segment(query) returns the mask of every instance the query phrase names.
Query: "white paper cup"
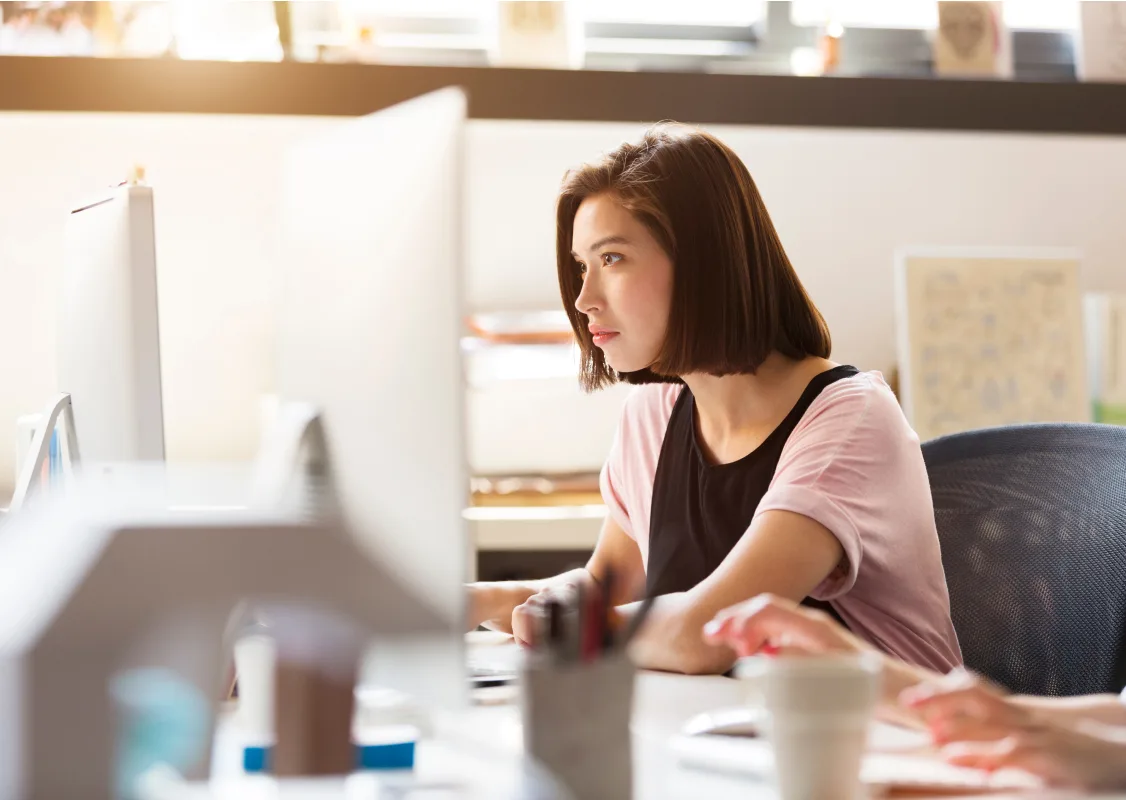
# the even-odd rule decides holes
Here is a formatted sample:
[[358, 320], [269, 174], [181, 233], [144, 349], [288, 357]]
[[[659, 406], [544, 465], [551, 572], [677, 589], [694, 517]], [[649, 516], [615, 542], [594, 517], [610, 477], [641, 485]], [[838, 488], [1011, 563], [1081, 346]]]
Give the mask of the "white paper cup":
[[755, 659], [753, 663], [741, 665], [740, 674], [751, 680], [760, 695], [767, 714], [767, 735], [774, 751], [776, 784], [781, 800], [857, 800], [866, 796], [860, 780], [860, 770], [869, 728], [880, 694], [881, 659], [873, 654], [832, 656], [791, 656]]

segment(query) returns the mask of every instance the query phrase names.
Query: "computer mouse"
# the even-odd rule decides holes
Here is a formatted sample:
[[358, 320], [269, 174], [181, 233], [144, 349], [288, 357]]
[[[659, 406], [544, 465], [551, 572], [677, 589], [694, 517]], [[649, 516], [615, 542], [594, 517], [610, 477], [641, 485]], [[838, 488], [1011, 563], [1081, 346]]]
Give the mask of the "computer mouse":
[[744, 706], [718, 709], [698, 714], [687, 721], [682, 730], [683, 734], [691, 736], [706, 735], [720, 735], [753, 738], [761, 735], [765, 714], [763, 710]]
[[[696, 715], [688, 720], [683, 727], [681, 733], [687, 736], [702, 736], [706, 735], [751, 738], [765, 737], [767, 717], [765, 710], [748, 706], [717, 709]], [[931, 745], [929, 735], [924, 731], [875, 720], [869, 727], [868, 747], [876, 752], [910, 752], [930, 749]]]

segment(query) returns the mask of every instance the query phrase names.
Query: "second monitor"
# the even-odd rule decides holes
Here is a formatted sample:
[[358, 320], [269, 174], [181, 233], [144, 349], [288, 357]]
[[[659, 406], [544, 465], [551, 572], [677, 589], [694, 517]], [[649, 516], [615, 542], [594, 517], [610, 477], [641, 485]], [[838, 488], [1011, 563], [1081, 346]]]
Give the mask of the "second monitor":
[[460, 89], [446, 89], [335, 127], [331, 132], [294, 150], [287, 165], [282, 206], [283, 276], [277, 321], [277, 386], [281, 400], [309, 403], [320, 410], [334, 488], [343, 512], [365, 549], [388, 565], [451, 623], [446, 643], [422, 643], [411, 658], [373, 659], [374, 669], [400, 670], [396, 676], [380, 671], [378, 681], [399, 686], [453, 687], [461, 695], [464, 683], [461, 640], [469, 548], [463, 516], [469, 497], [463, 373], [459, 345], [462, 321], [462, 154], [466, 99]]

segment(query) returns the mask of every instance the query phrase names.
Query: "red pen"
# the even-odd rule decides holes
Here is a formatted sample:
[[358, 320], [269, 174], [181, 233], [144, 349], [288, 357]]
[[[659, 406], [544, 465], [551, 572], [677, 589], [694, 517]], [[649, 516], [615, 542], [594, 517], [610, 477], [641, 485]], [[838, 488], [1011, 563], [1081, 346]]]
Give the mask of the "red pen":
[[607, 653], [614, 648], [616, 631], [614, 625], [616, 618], [613, 603], [615, 583], [615, 573], [611, 567], [607, 567], [602, 583], [602, 593], [599, 613], [602, 619], [602, 630], [599, 648], [603, 653]]

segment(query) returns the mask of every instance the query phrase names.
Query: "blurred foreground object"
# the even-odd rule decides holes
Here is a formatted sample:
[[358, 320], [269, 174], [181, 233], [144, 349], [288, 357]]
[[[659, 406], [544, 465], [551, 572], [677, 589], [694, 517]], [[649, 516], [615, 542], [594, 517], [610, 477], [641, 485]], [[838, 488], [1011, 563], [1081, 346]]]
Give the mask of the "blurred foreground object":
[[[278, 707], [278, 771], [316, 773], [344, 772], [350, 762], [349, 728], [357, 662], [368, 642], [381, 636], [419, 638], [448, 635], [449, 622], [403, 588], [398, 579], [362, 555], [341, 523], [328, 516], [307, 524], [269, 511], [169, 510], [167, 472], [160, 466], [119, 466], [109, 473], [83, 474], [64, 496], [36, 498], [0, 527], [0, 766], [0, 798], [112, 797], [115, 770], [139, 776], [149, 760], [155, 768], [179, 760], [188, 777], [206, 777], [215, 708], [229, 654], [223, 642], [226, 623], [240, 603], [302, 610], [298, 615], [273, 614], [281, 663], [289, 664], [278, 683], [301, 688]], [[206, 724], [200, 725], [190, 701], [160, 713], [129, 687], [145, 675], [176, 683], [183, 697], [209, 697]], [[348, 708], [336, 713], [334, 705], [317, 701], [347, 696]], [[138, 740], [137, 707], [150, 728]], [[183, 763], [198, 752], [196, 764]], [[131, 786], [117, 790], [128, 797]]]

